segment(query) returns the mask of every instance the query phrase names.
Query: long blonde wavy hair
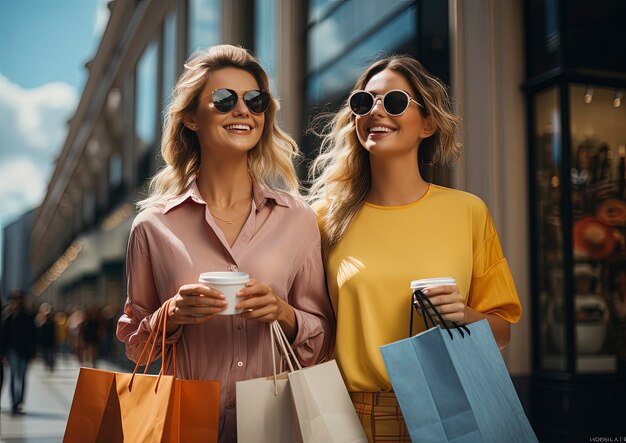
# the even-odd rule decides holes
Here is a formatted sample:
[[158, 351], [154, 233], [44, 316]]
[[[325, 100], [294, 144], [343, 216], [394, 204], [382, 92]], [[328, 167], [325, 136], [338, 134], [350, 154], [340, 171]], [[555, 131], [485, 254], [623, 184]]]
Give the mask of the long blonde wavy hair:
[[[354, 117], [347, 100], [325, 126], [319, 154], [311, 166], [309, 176], [312, 182], [308, 198], [318, 212], [322, 235], [322, 246], [324, 257], [328, 256], [341, 240], [365, 201], [371, 185], [370, 155], [362, 146], [357, 136]], [[404, 55], [394, 55], [377, 61], [370, 65], [356, 82], [353, 90], [362, 90], [372, 77], [385, 69], [389, 69], [403, 76], [411, 85], [417, 100], [425, 106], [419, 110], [424, 118], [430, 117], [436, 129], [433, 135], [421, 141], [416, 160], [421, 167], [425, 165], [451, 165], [460, 155], [460, 146], [455, 139], [460, 117], [454, 113], [446, 87], [441, 81], [433, 76], [414, 58]]]
[[[200, 169], [201, 150], [196, 133], [187, 128], [183, 122], [185, 117], [196, 111], [201, 93], [211, 73], [222, 68], [233, 67], [247, 71], [255, 78], [261, 90], [270, 92], [268, 76], [256, 59], [243, 48], [230, 45], [219, 45], [195, 52], [184, 65], [184, 70], [173, 90], [170, 103], [166, 110], [161, 146], [161, 154], [166, 164], [149, 182], [148, 197], [137, 203], [139, 210], [157, 206], [161, 207], [170, 199], [184, 192], [195, 178]], [[276, 113], [279, 108], [278, 102], [273, 97], [265, 114], [264, 128], [259, 143], [248, 152], [248, 168], [254, 181], [280, 191], [295, 195], [299, 194], [299, 184], [293, 161], [299, 156], [297, 144], [292, 138], [278, 127], [276, 120]]]

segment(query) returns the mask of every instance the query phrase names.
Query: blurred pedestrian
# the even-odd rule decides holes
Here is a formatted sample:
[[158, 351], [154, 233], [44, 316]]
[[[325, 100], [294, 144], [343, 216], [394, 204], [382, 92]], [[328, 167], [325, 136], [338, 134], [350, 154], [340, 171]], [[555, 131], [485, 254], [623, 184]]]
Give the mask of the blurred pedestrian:
[[68, 337], [70, 350], [76, 355], [80, 363], [82, 364], [83, 344], [81, 335], [82, 325], [85, 320], [85, 314], [83, 310], [79, 308], [72, 308], [67, 312], [70, 312], [68, 319]]
[[46, 366], [50, 372], [54, 372], [55, 362], [56, 338], [55, 324], [52, 315], [52, 308], [50, 304], [45, 302], [40, 305], [39, 310], [35, 318], [38, 334], [38, 341], [42, 354]]
[[60, 352], [63, 358], [66, 358], [69, 352], [69, 332], [68, 317], [66, 313], [62, 311], [57, 311], [54, 316], [55, 330], [56, 342], [57, 348]]
[[91, 306], [88, 310], [87, 316], [85, 320], [82, 324], [81, 333], [81, 341], [83, 346], [82, 353], [82, 360], [85, 365], [95, 368], [98, 355], [99, 344], [101, 332], [99, 310], [98, 306]]
[[100, 358], [108, 359], [112, 359], [112, 349], [119, 315], [117, 311], [117, 308], [111, 305], [106, 305], [100, 310], [99, 314], [101, 325], [101, 336], [99, 352]]
[[12, 404], [12, 415], [23, 414], [23, 404], [26, 385], [26, 376], [29, 362], [35, 353], [36, 345], [36, 329], [33, 317], [28, 311], [25, 306], [25, 292], [17, 290], [12, 292], [9, 301], [11, 311], [3, 323], [2, 328], [2, 339], [11, 370], [10, 380]]

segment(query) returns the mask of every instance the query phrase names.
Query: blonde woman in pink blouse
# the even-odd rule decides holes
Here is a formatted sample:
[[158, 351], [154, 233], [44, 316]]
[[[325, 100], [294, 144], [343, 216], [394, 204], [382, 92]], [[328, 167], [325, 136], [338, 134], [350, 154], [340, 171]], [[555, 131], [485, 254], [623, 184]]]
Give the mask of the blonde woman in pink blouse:
[[[272, 374], [270, 333], [266, 323], [278, 320], [289, 338], [302, 364], [311, 365], [321, 360], [328, 352], [331, 339], [333, 313], [326, 290], [316, 216], [298, 195], [298, 183], [293, 163], [298, 151], [295, 141], [278, 127], [275, 119], [278, 103], [270, 96], [268, 77], [256, 60], [244, 49], [222, 44], [192, 56], [174, 89], [164, 128], [161, 149], [166, 165], [150, 182], [149, 197], [139, 203], [141, 211], [134, 221], [129, 240], [127, 256], [128, 297], [117, 331], [118, 338], [125, 343], [128, 357], [135, 362], [156, 320], [156, 313], [167, 300], [173, 300], [168, 311], [168, 341], [177, 343], [177, 363], [180, 377], [187, 379], [216, 379], [222, 382], [219, 442], [236, 442], [235, 382]], [[246, 271], [253, 279], [242, 292], [246, 299], [236, 306], [246, 311], [239, 315], [215, 315], [227, 306], [223, 295], [197, 282], [202, 271]]]

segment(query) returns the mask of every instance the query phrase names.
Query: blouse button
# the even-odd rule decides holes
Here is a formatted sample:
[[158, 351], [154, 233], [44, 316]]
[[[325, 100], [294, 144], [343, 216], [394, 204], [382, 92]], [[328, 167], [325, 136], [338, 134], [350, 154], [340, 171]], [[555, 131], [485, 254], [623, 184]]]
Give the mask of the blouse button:
[[233, 271], [238, 271], [238, 267], [235, 265], [231, 265], [230, 269]]
[[237, 364], [238, 367], [243, 367], [244, 363], [241, 361], [240, 360]]
[[234, 402], [230, 402], [225, 406], [229, 409], [233, 409], [235, 407], [235, 403]]

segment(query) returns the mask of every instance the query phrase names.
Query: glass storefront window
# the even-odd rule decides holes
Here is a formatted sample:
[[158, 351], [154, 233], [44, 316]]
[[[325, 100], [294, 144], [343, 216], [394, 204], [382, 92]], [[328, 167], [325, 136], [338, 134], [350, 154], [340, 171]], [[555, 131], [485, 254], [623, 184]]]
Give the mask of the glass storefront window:
[[562, 216], [560, 207], [561, 193], [561, 119], [558, 88], [554, 87], [535, 96], [534, 106], [535, 116], [535, 141], [536, 145], [535, 156], [534, 175], [536, 194], [537, 233], [538, 251], [536, 270], [538, 277], [540, 310], [543, 314], [540, 325], [540, 344], [543, 369], [564, 370], [566, 366], [565, 351], [565, 319], [563, 259]]
[[577, 362], [576, 368], [578, 372], [614, 372], [616, 368], [616, 353], [626, 358], [626, 125], [626, 107], [621, 102], [624, 91], [587, 85], [572, 85], [569, 89], [571, 107], [571, 170], [575, 296], [574, 301]]
[[319, 73], [314, 73], [309, 79], [307, 89], [307, 98], [309, 103], [317, 103], [321, 100], [345, 91], [349, 90], [367, 65], [376, 58], [379, 54], [395, 50], [416, 37], [417, 27], [417, 8], [413, 6], [380, 29], [372, 33], [368, 38], [339, 59], [336, 63]]
[[188, 9], [188, 20], [189, 26], [188, 43], [189, 55], [199, 49], [205, 48], [220, 43], [220, 24], [221, 4], [221, 0], [189, 0]]
[[136, 70], [135, 93], [135, 104], [136, 108], [135, 117], [135, 138], [136, 142], [135, 147], [137, 156], [144, 154], [153, 147], [156, 141], [157, 131], [157, 122], [159, 110], [157, 104], [157, 57], [158, 45], [154, 41], [148, 44], [138, 62]]
[[256, 0], [255, 5], [255, 32], [254, 40], [255, 42], [255, 54], [258, 59], [270, 78], [270, 88], [273, 93], [277, 95], [276, 84], [277, 62], [277, 39], [276, 41], [277, 33], [277, 7], [276, 0]]

